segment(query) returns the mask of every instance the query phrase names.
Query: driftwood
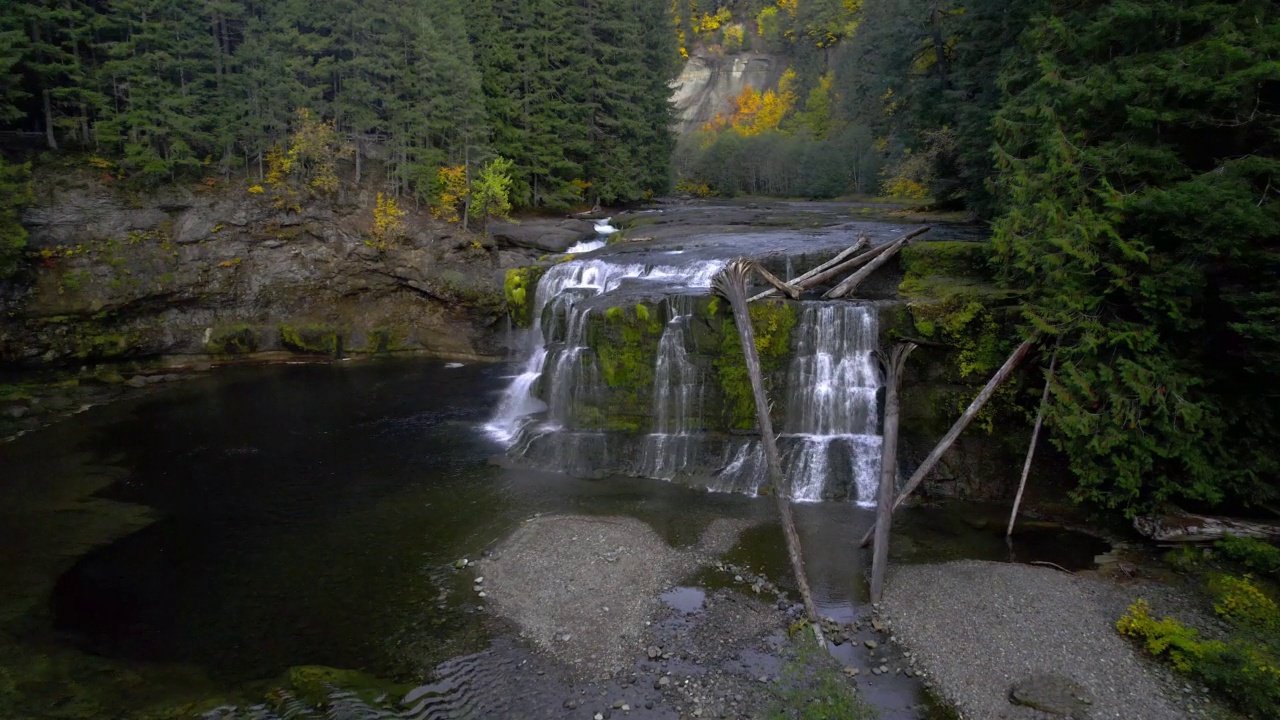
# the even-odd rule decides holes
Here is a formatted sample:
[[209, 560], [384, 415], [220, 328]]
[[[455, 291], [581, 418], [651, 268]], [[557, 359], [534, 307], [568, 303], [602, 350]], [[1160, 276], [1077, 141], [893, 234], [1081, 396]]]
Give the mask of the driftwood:
[[882, 369], [886, 391], [881, 469], [870, 592], [870, 599], [873, 604], [881, 601], [888, 559], [889, 535], [897, 467], [898, 432], [900, 411], [899, 386], [906, 360], [917, 345], [910, 343], [897, 344], [887, 358], [877, 351], [876, 355]]
[[756, 273], [775, 289], [786, 294], [793, 300], [799, 300], [801, 293], [800, 289], [778, 278], [757, 262], [751, 262], [752, 270]]
[[[933, 469], [962, 432], [972, 421], [987, 402], [1012, 373], [1034, 344], [1034, 340], [1027, 340], [1018, 347], [991, 379], [966, 410], [918, 468], [895, 499], [892, 510], [896, 510]], [[865, 534], [860, 543], [864, 547], [870, 543], [874, 528]]]
[[825, 646], [817, 612], [805, 571], [799, 536], [796, 530], [788, 490], [785, 486], [780, 459], [769, 411], [769, 407], [747, 302], [747, 282], [752, 263], [743, 259], [731, 261], [713, 280], [713, 288], [728, 300], [732, 307], [755, 404], [769, 479], [774, 494], [792, 568], [808, 618], [812, 625], [820, 645]]
[[930, 229], [926, 226], [912, 231], [884, 247], [883, 251], [859, 270], [823, 295], [823, 299], [836, 299], [844, 297], [851, 293], [875, 271], [886, 263], [914, 238], [926, 232]]
[[1133, 524], [1136, 530], [1144, 536], [1161, 543], [1192, 543], [1217, 541], [1229, 535], [1271, 541], [1280, 541], [1280, 522], [1253, 520], [1191, 514], [1176, 508], [1170, 508], [1160, 514], [1135, 517]]
[[1046, 376], [1044, 388], [1023, 468], [1020, 482], [1011, 513], [1005, 537], [1010, 537], [1012, 533], [1031, 467], [1049, 398], [1050, 389], [1056, 366], [1057, 350], [1052, 355], [1050, 367]]
[[[791, 285], [802, 290], [811, 287], [810, 281], [816, 276], [840, 265], [850, 257], [869, 247], [871, 240], [863, 233], [856, 243], [845, 250], [832, 259], [791, 280]], [[770, 288], [750, 298], [750, 302], [770, 297], [777, 292]]]

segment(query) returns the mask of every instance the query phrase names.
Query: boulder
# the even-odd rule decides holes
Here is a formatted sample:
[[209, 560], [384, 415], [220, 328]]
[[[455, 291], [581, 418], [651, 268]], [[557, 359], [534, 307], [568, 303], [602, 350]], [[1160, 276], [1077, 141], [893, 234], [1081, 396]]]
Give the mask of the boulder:
[[1084, 688], [1069, 678], [1053, 674], [1043, 673], [1028, 677], [1013, 684], [1009, 692], [1010, 703], [1030, 708], [1050, 715], [1077, 720], [1085, 720], [1088, 716], [1088, 710], [1092, 703], [1090, 696]]
[[490, 223], [489, 230], [492, 237], [501, 245], [512, 247], [524, 247], [548, 252], [563, 253], [571, 246], [583, 240], [595, 237], [594, 224], [579, 220], [524, 220], [519, 223], [497, 222]]

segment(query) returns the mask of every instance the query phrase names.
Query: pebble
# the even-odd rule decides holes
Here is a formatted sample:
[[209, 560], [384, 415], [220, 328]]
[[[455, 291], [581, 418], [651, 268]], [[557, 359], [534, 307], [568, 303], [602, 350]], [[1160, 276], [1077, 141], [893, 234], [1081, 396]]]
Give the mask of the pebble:
[[873, 640], [866, 640], [864, 644], [869, 649], [875, 650], [878, 646], [878, 643]]

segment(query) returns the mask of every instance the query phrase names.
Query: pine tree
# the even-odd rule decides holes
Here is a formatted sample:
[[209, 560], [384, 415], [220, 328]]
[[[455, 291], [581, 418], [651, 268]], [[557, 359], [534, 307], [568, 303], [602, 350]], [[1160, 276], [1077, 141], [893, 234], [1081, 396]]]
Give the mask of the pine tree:
[[1273, 91], [1280, 81], [1280, 8], [1266, 0], [1148, 3], [1114, 0], [1064, 8], [1037, 20], [1021, 41], [1026, 58], [1011, 64], [1002, 81], [1011, 96], [996, 118], [998, 178], [1004, 212], [995, 226], [995, 240], [1015, 285], [1029, 292], [1025, 315], [1031, 327], [1060, 339], [1059, 368], [1049, 420], [1078, 480], [1080, 499], [1127, 508], [1172, 498], [1208, 503], [1267, 501], [1277, 496], [1280, 461], [1273, 449], [1280, 438], [1280, 328], [1276, 306], [1280, 275], [1280, 202], [1280, 100]]

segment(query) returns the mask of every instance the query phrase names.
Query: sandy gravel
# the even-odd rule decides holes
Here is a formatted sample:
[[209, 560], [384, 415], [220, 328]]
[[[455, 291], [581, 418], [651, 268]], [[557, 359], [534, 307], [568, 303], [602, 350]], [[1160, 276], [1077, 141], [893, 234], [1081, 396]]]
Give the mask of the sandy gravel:
[[967, 561], [937, 565], [900, 566], [891, 573], [882, 610], [892, 621], [896, 636], [914, 652], [941, 692], [968, 720], [990, 720], [1041, 716], [1008, 702], [1010, 686], [1036, 674], [1049, 673], [1068, 678], [1084, 687], [1090, 700], [1089, 719], [1168, 720], [1189, 716], [1182, 706], [1169, 701], [1169, 683], [1115, 632], [1116, 590], [1109, 581], [1077, 576], [1046, 568], [989, 562]]
[[710, 525], [696, 548], [672, 548], [645, 523], [628, 517], [549, 516], [529, 520], [479, 566], [489, 603], [497, 613], [515, 622], [528, 639], [585, 676], [604, 677], [629, 664], [645, 630], [645, 621], [657, 616], [660, 592], [732, 547], [742, 529], [741, 523], [718, 519]]

